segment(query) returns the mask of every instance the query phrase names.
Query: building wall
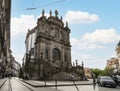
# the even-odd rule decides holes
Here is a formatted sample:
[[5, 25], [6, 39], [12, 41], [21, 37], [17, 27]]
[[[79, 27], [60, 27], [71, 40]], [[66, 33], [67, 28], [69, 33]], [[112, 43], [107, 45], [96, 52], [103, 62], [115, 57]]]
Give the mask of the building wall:
[[26, 53], [24, 59], [25, 59], [24, 66], [24, 71], [25, 69], [24, 75], [28, 75], [29, 73], [29, 77], [32, 79], [42, 79], [56, 80], [54, 79], [61, 80], [70, 80], [71, 76], [73, 75], [75, 76], [75, 80], [79, 79], [79, 80], [84, 78], [84, 71], [83, 66], [80, 66], [72, 67], [71, 60], [71, 54], [70, 35], [70, 31], [71, 31], [68, 26], [68, 22], [64, 27], [64, 24], [62, 20], [62, 16], [61, 18], [58, 17], [58, 13], [56, 9], [55, 14], [55, 16], [52, 16], [52, 11], [50, 11], [50, 16], [47, 18], [44, 13], [44, 9], [42, 12], [42, 16], [37, 20], [37, 26], [31, 30], [28, 30], [28, 34], [27, 32], [25, 43], [26, 47]]
[[[34, 50], [35, 54], [35, 58], [38, 59], [40, 59], [41, 55], [42, 52], [43, 54], [42, 56], [46, 61], [49, 60], [53, 61], [52, 53], [54, 48], [58, 49], [59, 50], [61, 55], [60, 56], [62, 57], [60, 57], [63, 62], [67, 60], [68, 60], [69, 66], [71, 66], [71, 49], [70, 42], [69, 38], [70, 30], [67, 25], [65, 28], [64, 25], [62, 21], [63, 20], [58, 19], [58, 17], [57, 16], [53, 17], [55, 16], [50, 16], [48, 19], [44, 16], [43, 16], [38, 19], [37, 25], [34, 29], [30, 30], [28, 30], [28, 34], [27, 32], [25, 43], [26, 47], [26, 54], [30, 54], [28, 53], [30, 52], [32, 48], [36, 48]], [[48, 52], [48, 57], [49, 59], [46, 58], [46, 49]], [[42, 22], [45, 21], [44, 23]]]
[[117, 67], [118, 62], [119, 62], [117, 58], [112, 58], [108, 60], [107, 61], [107, 65], [106, 66], [107, 68], [111, 68], [116, 69]]
[[118, 60], [118, 65], [119, 67], [118, 68], [120, 72], [120, 40], [116, 46], [116, 49], [115, 49]]
[[34, 29], [30, 30], [28, 30], [28, 32], [26, 36], [25, 44], [26, 48], [26, 54], [27, 54], [32, 50], [30, 49], [34, 48], [35, 44], [34, 46], [36, 35], [36, 31], [35, 33], [36, 29], [35, 27]]
[[88, 68], [84, 68], [84, 72], [87, 79], [88, 79], [92, 78], [91, 74], [91, 70]]
[[[40, 59], [41, 55], [42, 52], [43, 56], [42, 54], [43, 59], [51, 61], [55, 61], [57, 63], [54, 65], [60, 65], [62, 62], [65, 66], [66, 63], [70, 68], [71, 66], [71, 49], [70, 42], [69, 38], [70, 30], [67, 25], [65, 28], [64, 25], [62, 21], [63, 20], [58, 19], [57, 14], [54, 18], [54, 16], [49, 16], [51, 17], [45, 18], [47, 17], [43, 15], [43, 16], [39, 18], [37, 24], [38, 24], [37, 26], [36, 41], [35, 50], [38, 50], [36, 51], [35, 51], [35, 55], [37, 59]], [[53, 59], [53, 52], [56, 48], [56, 53], [58, 49], [59, 53], [60, 51], [60, 60], [59, 58]], [[48, 58], [46, 58], [47, 52], [46, 54], [46, 50], [48, 53]], [[57, 53], [56, 54], [57, 56]]]
[[13, 56], [11, 58], [11, 72], [12, 76], [17, 76], [18, 77], [20, 73], [20, 69], [21, 67], [20, 63], [19, 63], [15, 60]]
[[11, 9], [11, 0], [0, 0], [0, 61], [1, 59], [0, 65], [2, 69], [2, 70], [5, 74], [5, 70], [9, 69], [8, 68], [8, 66], [10, 62], [10, 23]]

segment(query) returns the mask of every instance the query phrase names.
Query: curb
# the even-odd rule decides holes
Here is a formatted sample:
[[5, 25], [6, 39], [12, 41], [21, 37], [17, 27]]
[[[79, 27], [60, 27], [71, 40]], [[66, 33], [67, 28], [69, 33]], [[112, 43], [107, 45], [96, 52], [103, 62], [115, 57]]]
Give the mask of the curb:
[[6, 78], [4, 81], [3, 79], [1, 86], [0, 84], [0, 88], [4, 85], [7, 80]]

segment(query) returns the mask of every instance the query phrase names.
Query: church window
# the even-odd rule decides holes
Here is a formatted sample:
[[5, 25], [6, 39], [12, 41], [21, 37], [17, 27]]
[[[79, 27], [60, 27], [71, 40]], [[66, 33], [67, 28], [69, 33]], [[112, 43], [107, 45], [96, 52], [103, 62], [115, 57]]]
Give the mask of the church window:
[[67, 62], [67, 56], [65, 54], [65, 62]]
[[48, 50], [46, 48], [45, 55], [46, 59], [48, 59]]
[[52, 52], [52, 57], [54, 61], [57, 60], [61, 60], [61, 54], [59, 49], [55, 48], [54, 48]]

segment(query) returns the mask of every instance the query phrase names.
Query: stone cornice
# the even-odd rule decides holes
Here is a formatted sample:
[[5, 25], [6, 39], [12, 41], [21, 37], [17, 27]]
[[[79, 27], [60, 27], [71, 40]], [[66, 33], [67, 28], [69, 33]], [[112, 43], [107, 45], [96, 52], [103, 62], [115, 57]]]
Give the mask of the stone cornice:
[[59, 40], [58, 38], [58, 40], [55, 38], [51, 36], [47, 36], [43, 33], [39, 33], [37, 37], [36, 43], [39, 41], [45, 42], [40, 39], [44, 39], [58, 43], [63, 44], [67, 46], [71, 47], [70, 42], [67, 42], [63, 40]]

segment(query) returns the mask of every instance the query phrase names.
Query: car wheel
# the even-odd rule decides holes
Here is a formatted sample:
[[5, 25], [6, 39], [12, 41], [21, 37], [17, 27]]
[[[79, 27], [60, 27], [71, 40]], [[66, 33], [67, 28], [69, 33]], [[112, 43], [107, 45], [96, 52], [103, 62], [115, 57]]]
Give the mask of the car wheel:
[[116, 84], [115, 86], [112, 87], [115, 88], [116, 88]]

